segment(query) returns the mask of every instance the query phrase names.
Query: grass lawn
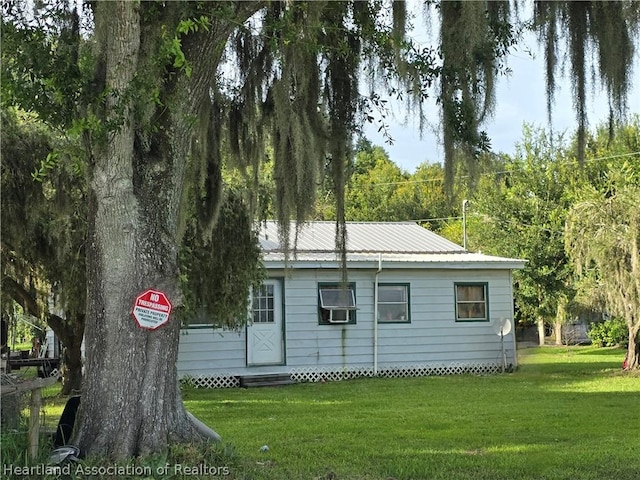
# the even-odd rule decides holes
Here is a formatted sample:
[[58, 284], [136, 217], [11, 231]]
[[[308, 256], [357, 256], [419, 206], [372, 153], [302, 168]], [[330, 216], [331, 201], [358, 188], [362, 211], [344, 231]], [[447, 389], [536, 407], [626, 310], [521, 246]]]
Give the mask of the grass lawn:
[[[183, 393], [187, 409], [222, 434], [225, 444], [222, 452], [206, 452], [188, 447], [176, 450], [167, 458], [151, 460], [163, 466], [166, 461], [191, 466], [229, 467], [232, 479], [395, 480], [405, 479], [542, 480], [635, 480], [640, 479], [640, 373], [622, 373], [623, 350], [588, 347], [547, 347], [520, 351], [520, 368], [512, 374], [357, 380], [253, 389], [188, 389]], [[43, 392], [46, 424], [55, 426], [66, 400], [56, 395], [56, 386]], [[3, 433], [3, 459], [24, 457], [10, 434]], [[192, 474], [156, 476], [151, 478], [174, 479], [212, 478]], [[43, 450], [43, 460], [50, 452]]]
[[620, 372], [624, 351], [589, 347], [550, 348], [522, 350], [519, 370], [513, 374], [481, 376], [458, 376], [391, 379], [367, 379], [330, 383], [254, 389], [188, 390], [184, 395], [187, 408], [206, 423], [214, 427], [235, 450], [239, 462], [232, 470], [234, 478], [283, 479], [604, 479], [630, 480], [640, 478], [640, 375]]

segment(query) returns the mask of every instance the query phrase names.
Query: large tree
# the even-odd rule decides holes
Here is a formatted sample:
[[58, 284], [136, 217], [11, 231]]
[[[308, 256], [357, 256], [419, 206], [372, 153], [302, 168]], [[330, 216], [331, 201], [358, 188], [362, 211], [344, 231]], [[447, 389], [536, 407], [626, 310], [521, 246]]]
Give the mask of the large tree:
[[[392, 44], [392, 27], [383, 23], [374, 5], [331, 2], [290, 4], [251, 2], [205, 3], [97, 3], [91, 4], [93, 54], [81, 58], [93, 65], [93, 73], [86, 83], [82, 82], [83, 69], [65, 73], [79, 78], [78, 110], [69, 109], [73, 126], [80, 126], [88, 156], [87, 314], [85, 379], [76, 441], [84, 451], [116, 458], [162, 451], [170, 441], [191, 441], [199, 436], [181, 403], [175, 367], [180, 323], [174, 321], [152, 332], [137, 328], [130, 315], [133, 299], [147, 287], [163, 291], [178, 308], [184, 301], [179, 281], [178, 250], [193, 214], [198, 220], [197, 232], [211, 237], [220, 202], [221, 139], [232, 159], [244, 166], [262, 157], [267, 130], [274, 145], [277, 201], [280, 219], [305, 218], [313, 204], [313, 193], [322, 166], [330, 159], [336, 189], [340, 190], [358, 101], [359, 56], [364, 49], [388, 62], [385, 72], [393, 72], [393, 57], [405, 47]], [[30, 27], [34, 16], [9, 32], [30, 41], [49, 35], [47, 23]], [[240, 64], [235, 84], [224, 79], [220, 70], [225, 54]], [[63, 9], [47, 19], [66, 18], [80, 42], [79, 13]], [[54, 74], [26, 85], [46, 90], [57, 82]], [[28, 105], [27, 89], [15, 82], [15, 98]], [[402, 67], [420, 77], [410, 62]], [[344, 218], [340, 201], [337, 217]], [[363, 37], [374, 38], [367, 47]], [[399, 19], [405, 12], [394, 8]]]
[[497, 166], [498, 173], [483, 176], [471, 198], [470, 239], [474, 248], [487, 252], [528, 259], [524, 269], [514, 273], [516, 305], [524, 320], [538, 323], [540, 344], [545, 345], [545, 322], [554, 317], [564, 308], [573, 295], [572, 268], [564, 251], [564, 222], [570, 203], [570, 189], [577, 167], [575, 159], [561, 137], [551, 138], [543, 131], [525, 127], [522, 142], [514, 158], [506, 157]]
[[569, 212], [566, 223], [565, 243], [567, 252], [574, 261], [578, 274], [589, 279], [585, 283], [591, 287], [583, 297], [589, 297], [593, 303], [600, 301], [608, 313], [625, 320], [628, 328], [628, 338], [627, 369], [640, 369], [640, 162], [640, 118], [636, 115], [630, 124], [616, 128], [615, 142], [608, 142], [606, 130], [600, 129], [587, 145], [587, 151], [594, 159], [582, 173], [587, 181], [575, 187], [575, 202]]
[[[220, 200], [222, 147], [241, 168], [262, 161], [266, 141], [273, 143], [277, 214], [285, 240], [290, 219], [303, 220], [312, 212], [315, 188], [328, 161], [336, 200], [337, 248], [344, 250], [344, 184], [350, 141], [361, 114], [376, 105], [375, 87], [386, 87], [397, 94], [406, 92], [418, 108], [438, 81], [448, 167], [456, 146], [473, 155], [489, 145], [478, 129], [493, 105], [493, 79], [515, 37], [508, 2], [444, 2], [433, 9], [441, 18], [441, 45], [419, 49], [404, 37], [407, 14], [404, 2], [137, 2], [89, 2], [82, 16], [63, 2], [37, 2], [38, 12], [24, 15], [29, 6], [13, 2], [4, 3], [3, 31], [25, 40], [13, 43], [21, 53], [34, 43], [51, 41], [53, 56], [62, 60], [54, 71], [46, 72], [26, 54], [9, 73], [14, 101], [65, 127], [80, 129], [87, 155], [88, 231], [86, 242], [87, 279], [86, 374], [76, 440], [84, 452], [116, 458], [162, 451], [172, 441], [193, 441], [198, 435], [181, 402], [176, 367], [180, 323], [173, 321], [154, 331], [138, 329], [129, 315], [134, 298], [143, 290], [151, 288], [163, 291], [177, 307], [184, 301], [179, 280], [178, 250], [193, 214], [205, 239], [215, 228]], [[362, 74], [372, 80], [370, 96], [362, 96], [358, 81]], [[85, 40], [91, 52], [76, 47]]]
[[626, 369], [640, 368], [640, 187], [636, 185], [623, 184], [613, 186], [613, 192], [599, 192], [595, 189], [585, 194], [585, 198], [573, 207], [567, 222], [567, 249], [575, 260], [580, 273], [590, 269], [595, 269], [596, 282], [604, 298], [608, 312], [622, 318], [627, 322], [629, 337]]

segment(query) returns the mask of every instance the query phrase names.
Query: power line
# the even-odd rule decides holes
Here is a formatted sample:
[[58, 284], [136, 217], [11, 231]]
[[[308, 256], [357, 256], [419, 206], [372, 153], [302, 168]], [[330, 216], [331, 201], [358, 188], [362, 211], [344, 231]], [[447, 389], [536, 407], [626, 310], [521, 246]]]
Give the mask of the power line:
[[[366, 184], [369, 186], [384, 186], [401, 185], [420, 184], [434, 182], [440, 182], [444, 183], [444, 177], [439, 177], [437, 178], [432, 178], [417, 180], [405, 180], [389, 182], [377, 182]], [[597, 161], [640, 155], [640, 151], [628, 153], [613, 155], [602, 157], [598, 157], [587, 160], [583, 163], [591, 163]], [[518, 169], [487, 172], [479, 174], [478, 177], [499, 175], [502, 174], [509, 174], [525, 170], [522, 168], [518, 168]], [[564, 161], [557, 161], [558, 164], [573, 162], [576, 161], [573, 159], [568, 159]], [[459, 178], [463, 179], [469, 179], [470, 175], [466, 175]]]
[[[499, 218], [485, 214], [471, 213], [472, 216], [478, 217], [482, 217], [487, 218], [493, 221], [512, 224], [517, 225], [528, 228], [533, 227], [538, 228], [542, 230], [547, 231], [551, 233], [560, 231], [562, 230], [550, 229], [546, 228], [539, 225], [531, 224], [526, 224], [522, 222], [514, 220]], [[443, 217], [422, 219], [418, 219], [406, 220], [407, 221], [415, 222], [417, 223], [422, 222], [441, 221], [454, 220], [458, 220], [464, 218], [461, 216], [453, 216], [449, 217]]]
[[[477, 217], [482, 217], [496, 222], [507, 223], [527, 228], [536, 228], [551, 233], [559, 233], [563, 231], [563, 228], [555, 229], [550, 229], [540, 225], [524, 223], [520, 221], [502, 218], [498, 218], [490, 215], [471, 212], [470, 215]], [[423, 222], [440, 221], [455, 220], [459, 220], [463, 218], [462, 216], [453, 216], [449, 217], [444, 217], [421, 219], [404, 220], [418, 223]]]
[[425, 219], [407, 220], [410, 221], [418, 223], [421, 222], [440, 221], [453, 220], [460, 219], [464, 218], [461, 216], [454, 216], [450, 217], [446, 217], [430, 218]]
[[429, 178], [431, 179], [413, 180], [409, 180], [389, 182], [380, 182], [370, 183], [367, 185], [374, 186], [383, 186], [400, 185], [419, 184], [433, 182], [444, 182], [444, 178]]

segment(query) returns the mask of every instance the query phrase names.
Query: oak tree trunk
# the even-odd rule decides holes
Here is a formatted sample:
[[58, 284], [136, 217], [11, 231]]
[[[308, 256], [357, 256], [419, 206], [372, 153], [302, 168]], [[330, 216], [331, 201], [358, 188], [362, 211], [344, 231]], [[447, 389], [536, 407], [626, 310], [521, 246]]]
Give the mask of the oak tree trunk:
[[[96, 2], [95, 19], [105, 85], [108, 95], [102, 114], [105, 120], [119, 126], [107, 132], [108, 138], [96, 149], [90, 188], [89, 229], [87, 251], [87, 317], [85, 339], [85, 377], [75, 442], [85, 453], [114, 459], [164, 452], [170, 443], [203, 441], [203, 429], [193, 423], [182, 405], [176, 366], [180, 328], [179, 322], [172, 318], [164, 325], [152, 331], [139, 328], [131, 314], [135, 298], [149, 288], [164, 292], [175, 309], [183, 303], [179, 288], [177, 259], [182, 198], [187, 164], [199, 115], [211, 103], [210, 94], [215, 73], [228, 37], [236, 24], [228, 21], [212, 23], [192, 38], [183, 39], [182, 48], [193, 69], [189, 76], [168, 68], [167, 78], [156, 80], [162, 102], [146, 125], [135, 110], [136, 95], [149, 95], [148, 91], [135, 91], [135, 84], [156, 60], [153, 33], [161, 31], [155, 18], [141, 27], [140, 9], [147, 5], [128, 1]], [[178, 12], [181, 4], [169, 2], [161, 8]], [[175, 19], [168, 28], [175, 28]]]
[[636, 325], [635, 328], [629, 328], [629, 344], [627, 349], [626, 360], [626, 369], [631, 370], [640, 369], [640, 341], [639, 343], [640, 326]]
[[[46, 316], [46, 322], [63, 345], [62, 360], [62, 384], [61, 395], [68, 395], [80, 391], [82, 382], [82, 371], [81, 348], [84, 331], [84, 313], [80, 314], [66, 311], [63, 317], [50, 313]], [[2, 287], [12, 291], [13, 298], [21, 305], [25, 312], [37, 318], [41, 317], [41, 310], [34, 296], [21, 285], [6, 275], [3, 279]]]
[[[134, 298], [148, 288], [163, 291], [175, 306], [180, 304], [177, 276], [175, 227], [178, 211], [173, 195], [180, 195], [180, 178], [143, 176], [141, 182], [157, 181], [157, 185], [134, 185], [135, 141], [135, 127], [132, 102], [123, 95], [130, 87], [138, 69], [140, 41], [139, 6], [133, 2], [106, 3], [97, 5], [96, 24], [101, 23], [108, 40], [104, 42], [105, 79], [108, 91], [115, 93], [106, 100], [105, 117], [119, 122], [119, 128], [109, 133], [109, 139], [95, 155], [89, 210], [89, 232], [87, 250], [87, 276], [86, 375], [79, 415], [79, 425], [75, 441], [83, 452], [116, 459], [164, 451], [170, 441], [196, 440], [198, 436], [183, 407], [178, 382], [176, 364], [180, 324], [174, 320], [154, 331], [139, 329], [131, 314]], [[158, 165], [150, 164], [148, 168], [152, 170]]]
[[62, 356], [62, 384], [61, 395], [72, 395], [80, 392], [82, 384], [82, 354], [81, 349], [84, 332], [84, 327], [85, 321], [84, 314], [74, 315], [70, 312], [67, 312], [64, 319], [56, 315], [50, 314], [47, 319], [48, 324], [62, 343], [63, 347]]
[[81, 340], [70, 344], [63, 344], [63, 354], [64, 362], [62, 365], [62, 384], [61, 395], [74, 395], [81, 392], [82, 380], [82, 363]]

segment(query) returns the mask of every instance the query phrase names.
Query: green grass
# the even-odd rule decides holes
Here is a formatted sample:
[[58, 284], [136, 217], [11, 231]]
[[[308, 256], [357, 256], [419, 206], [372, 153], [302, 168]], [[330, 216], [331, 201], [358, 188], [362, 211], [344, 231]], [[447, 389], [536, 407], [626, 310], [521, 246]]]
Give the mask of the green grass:
[[25, 341], [17, 343], [14, 344], [12, 339], [10, 339], [8, 343], [11, 349], [11, 351], [17, 351], [26, 350], [31, 351], [32, 347], [32, 345], [31, 341]]
[[[45, 430], [50, 430], [55, 429], [68, 398], [60, 395], [61, 387], [61, 383], [59, 382], [40, 389], [42, 406], [40, 412], [41, 420], [41, 424]], [[27, 367], [14, 372], [20, 376], [23, 380], [33, 380], [38, 378], [38, 372], [36, 367]], [[20, 413], [24, 417], [25, 423], [29, 415], [29, 403], [30, 393], [24, 393], [23, 398], [24, 407]]]
[[[431, 377], [394, 379], [369, 379], [255, 389], [184, 390], [186, 408], [223, 435], [225, 446], [209, 452], [193, 447], [181, 447], [152, 462], [229, 467], [233, 479], [312, 479], [321, 480], [458, 479], [633, 480], [640, 478], [640, 374], [621, 372], [623, 350], [586, 347], [550, 347], [522, 351], [518, 372], [503, 375]], [[50, 391], [45, 404], [47, 423], [58, 418], [65, 401]], [[157, 476], [152, 478], [210, 478], [191, 475]], [[265, 453], [260, 450], [263, 445], [270, 447]]]
[[[586, 347], [529, 349], [522, 354], [520, 370], [513, 374], [482, 376], [459, 376], [392, 379], [368, 379], [322, 384], [305, 384], [286, 387], [242, 390], [190, 390], [185, 393], [186, 408], [218, 431], [226, 441], [234, 445], [243, 465], [235, 474], [239, 478], [290, 479], [334, 478], [343, 479], [638, 479], [640, 472], [640, 376], [622, 373], [620, 368], [624, 354], [621, 350]], [[261, 445], [268, 445], [268, 452], [260, 452]]]

